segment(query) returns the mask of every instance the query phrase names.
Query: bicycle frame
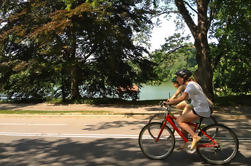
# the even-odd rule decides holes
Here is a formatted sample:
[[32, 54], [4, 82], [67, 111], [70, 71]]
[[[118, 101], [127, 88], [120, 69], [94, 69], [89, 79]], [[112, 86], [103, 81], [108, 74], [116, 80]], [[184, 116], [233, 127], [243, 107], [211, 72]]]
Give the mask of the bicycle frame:
[[[161, 127], [160, 133], [159, 133], [157, 138], [156, 138], [155, 142], [158, 142], [161, 135], [165, 127], [167, 122], [171, 124], [174, 129], [181, 137], [184, 141], [186, 144], [188, 141], [188, 140], [180, 130], [173, 122], [173, 120], [174, 120], [178, 119], [174, 116], [172, 116], [168, 113], [166, 116], [166, 117]], [[190, 122], [188, 123], [189, 125], [194, 127], [194, 131], [196, 131], [197, 128], [207, 137], [213, 142], [213, 144], [209, 143], [201, 144], [197, 146], [199, 147], [216, 147], [217, 143], [215, 142], [213, 138], [212, 138], [200, 128], [198, 128], [198, 124], [196, 123], [192, 123]]]

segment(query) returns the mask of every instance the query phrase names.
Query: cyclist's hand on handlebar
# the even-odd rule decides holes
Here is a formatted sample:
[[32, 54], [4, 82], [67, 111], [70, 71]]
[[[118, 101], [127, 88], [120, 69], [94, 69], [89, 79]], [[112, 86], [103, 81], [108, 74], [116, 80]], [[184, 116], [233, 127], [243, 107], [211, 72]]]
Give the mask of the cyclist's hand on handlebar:
[[168, 104], [168, 99], [167, 101], [163, 101], [160, 103], [161, 107], [169, 105]]
[[167, 99], [166, 101], [162, 101], [158, 104], [162, 106], [160, 107], [171, 105], [170, 102], [174, 99]]
[[159, 105], [162, 106], [160, 107], [166, 106], [166, 101], [160, 101]]
[[173, 99], [169, 99], [166, 101], [170, 102], [174, 100]]

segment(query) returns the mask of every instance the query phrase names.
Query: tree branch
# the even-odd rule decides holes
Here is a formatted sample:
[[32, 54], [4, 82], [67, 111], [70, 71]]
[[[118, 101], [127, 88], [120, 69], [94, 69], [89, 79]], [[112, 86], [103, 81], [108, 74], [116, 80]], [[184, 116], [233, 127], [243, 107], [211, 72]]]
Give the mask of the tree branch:
[[198, 14], [198, 13], [188, 2], [184, 1], [185, 4], [192, 10], [196, 13]]
[[169, 55], [177, 51], [182, 48], [189, 46], [190, 45], [186, 44], [175, 48], [172, 50], [168, 51], [165, 55], [166, 59], [165, 57], [163, 60], [167, 59], [168, 55]]
[[173, 49], [174, 50], [170, 50], [166, 55], [168, 55], [175, 52], [180, 49], [186, 47], [190, 45], [187, 44], [185, 45], [183, 45]]
[[177, 14], [180, 12], [176, 10], [171, 10], [173, 11], [169, 11], [157, 12], [157, 14], [155, 14], [152, 18], [158, 17], [164, 14], [176, 13]]
[[197, 32], [197, 27], [190, 15], [187, 9], [186, 8], [183, 0], [175, 0], [175, 3], [180, 13], [184, 19], [190, 30], [194, 38], [196, 38]]

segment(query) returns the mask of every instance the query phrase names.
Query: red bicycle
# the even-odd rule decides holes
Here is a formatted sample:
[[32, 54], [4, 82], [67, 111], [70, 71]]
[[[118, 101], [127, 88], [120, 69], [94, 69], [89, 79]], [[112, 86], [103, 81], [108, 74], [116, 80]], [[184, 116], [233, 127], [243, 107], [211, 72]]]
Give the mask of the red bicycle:
[[[235, 133], [229, 128], [222, 124], [217, 123], [209, 125], [201, 129], [202, 118], [200, 118], [200, 121], [196, 123], [187, 123], [191, 126], [193, 126], [195, 132], [200, 132], [198, 134], [201, 138], [195, 150], [190, 150], [190, 144], [186, 144], [187, 145], [186, 150], [188, 153], [192, 153], [196, 152], [207, 162], [213, 164], [225, 164], [230, 162], [236, 155], [238, 151], [239, 147], [239, 142], [237, 137]], [[143, 127], [139, 135], [138, 142], [141, 150], [146, 157], [156, 160], [165, 159], [172, 153], [174, 149], [177, 136], [174, 136], [174, 133], [167, 124], [171, 125], [173, 129], [177, 132], [185, 143], [189, 141], [175, 124], [176, 117], [172, 114], [170, 106], [167, 106], [167, 112], [165, 120], [161, 123], [157, 122], [148, 123], [147, 125]]]

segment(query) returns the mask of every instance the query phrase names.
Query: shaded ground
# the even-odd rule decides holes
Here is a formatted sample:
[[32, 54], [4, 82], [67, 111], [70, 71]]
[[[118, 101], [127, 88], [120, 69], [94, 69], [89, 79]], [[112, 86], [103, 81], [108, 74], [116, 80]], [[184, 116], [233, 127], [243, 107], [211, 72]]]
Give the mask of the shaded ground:
[[[6, 143], [0, 143], [0, 162], [1, 166], [31, 166], [40, 165], [67, 166], [71, 165], [78, 166], [91, 166], [102, 165], [126, 166], [131, 165], [136, 166], [140, 166], [144, 165], [149, 166], [180, 165], [195, 166], [210, 165], [203, 162], [197, 154], [188, 154], [183, 151], [174, 151], [174, 153], [165, 160], [149, 160], [144, 156], [138, 147], [137, 140], [119, 139], [106, 139], [92, 140], [86, 143], [70, 139], [51, 140], [45, 139], [19, 139]], [[231, 165], [244, 165], [246, 166], [250, 164], [250, 158], [245, 156], [241, 151], [233, 161]], [[240, 146], [245, 147], [245, 151], [250, 151], [250, 143], [246, 143]]]
[[[122, 139], [102, 138], [98, 139], [84, 138], [58, 138], [36, 137], [29, 136], [23, 137], [14, 137], [0, 136], [0, 165], [3, 166], [69, 166], [104, 166], [126, 166], [130, 165], [135, 166], [164, 166], [168, 165], [187, 166], [199, 166], [210, 165], [203, 162], [197, 154], [188, 154], [183, 151], [178, 151], [175, 149], [174, 153], [165, 160], [150, 160], [143, 155], [139, 148], [137, 139]], [[44, 131], [41, 126], [18, 126], [25, 132], [64, 132], [64, 133], [70, 129], [71, 133], [76, 133], [80, 131], [84, 133], [109, 133], [113, 130], [117, 133], [124, 134], [125, 128], [131, 126], [131, 130], [127, 132], [131, 134], [139, 133], [140, 126], [144, 125], [148, 119], [140, 120], [129, 118], [122, 118], [119, 116], [105, 116], [100, 119], [95, 116], [91, 117], [80, 117], [68, 118], [64, 116], [60, 118], [56, 117], [45, 118], [35, 117], [27, 117], [11, 118], [7, 117], [1, 119], [1, 123], [30, 123], [42, 124], [46, 122], [50, 123], [61, 123], [63, 122], [71, 124], [80, 123], [79, 129], [76, 125], [63, 126], [53, 127]], [[241, 165], [246, 166], [250, 165], [251, 159], [250, 120], [245, 120], [237, 121], [229, 118], [227, 119], [218, 119], [231, 128], [234, 129], [240, 140], [240, 151], [230, 165]], [[14, 132], [14, 131], [18, 132], [15, 126], [7, 126], [6, 130]], [[249, 140], [245, 140], [240, 138], [249, 138]], [[0, 128], [4, 131], [3, 124]], [[180, 144], [177, 140], [177, 146]], [[70, 122], [66, 120], [70, 118]], [[46, 125], [44, 128], [48, 128]]]

